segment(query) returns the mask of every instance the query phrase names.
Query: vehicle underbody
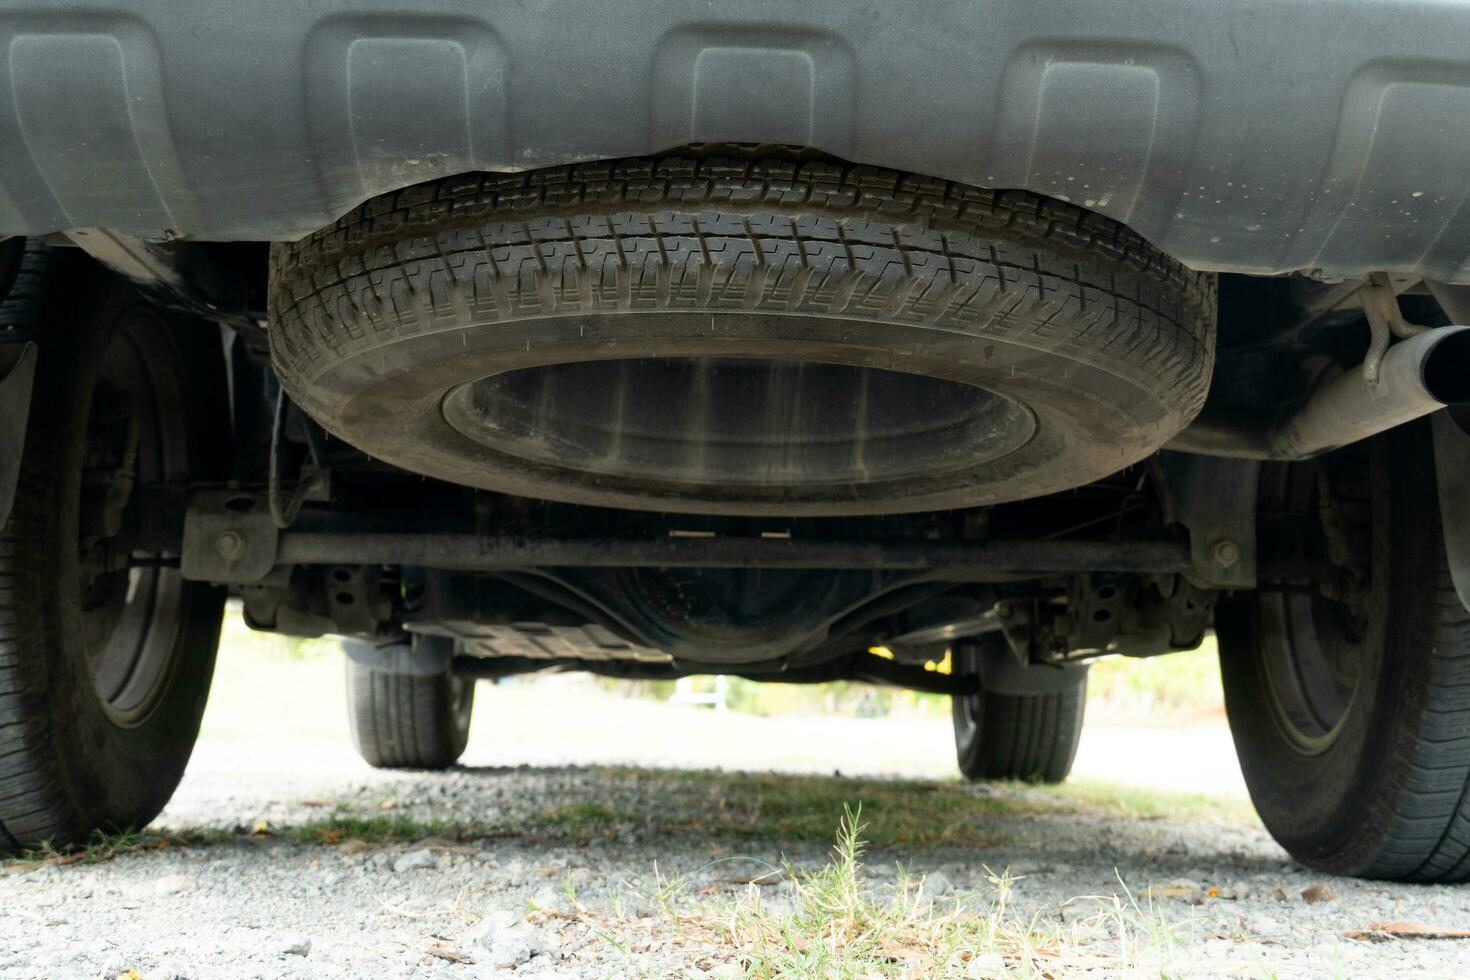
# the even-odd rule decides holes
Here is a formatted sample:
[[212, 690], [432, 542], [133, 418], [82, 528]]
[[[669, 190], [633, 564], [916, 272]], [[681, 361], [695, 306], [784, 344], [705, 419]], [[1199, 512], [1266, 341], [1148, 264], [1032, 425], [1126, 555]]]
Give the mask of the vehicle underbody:
[[[978, 4], [934, 2], [933, 29], [883, 40], [826, 1], [777, 14], [742, 3], [702, 21], [668, 6], [639, 30], [619, 21], [580, 49], [578, 84], [533, 88], [538, 71], [562, 58], [535, 3], [485, 25], [471, 4], [341, 15], [294, 4], [272, 28], [294, 43], [242, 52], [214, 36], [254, 36], [244, 5], [203, 4], [191, 38], [147, 0], [133, 22], [46, 3], [29, 19], [0, 15], [14, 111], [0, 106], [0, 127], [29, 157], [0, 157], [0, 571], [14, 580], [15, 690], [0, 689], [0, 728], [13, 724], [21, 814], [0, 810], [0, 846], [152, 818], [181, 772], [203, 708], [226, 594], [257, 631], [345, 638], [355, 739], [373, 765], [449, 766], [464, 749], [474, 680], [561, 669], [648, 680], [716, 673], [797, 684], [853, 679], [952, 695], [961, 770], [970, 778], [1064, 778], [1077, 743], [1090, 661], [1193, 650], [1216, 628], [1233, 726], [1256, 804], [1277, 838], [1309, 864], [1362, 874], [1447, 880], [1470, 876], [1470, 851], [1443, 842], [1398, 852], [1389, 817], [1351, 817], [1365, 795], [1450, 825], [1461, 804], [1374, 782], [1386, 752], [1428, 774], [1444, 761], [1421, 747], [1462, 712], [1444, 648], [1470, 654], [1470, 234], [1463, 221], [1463, 151], [1438, 123], [1463, 117], [1462, 30], [1448, 5], [1385, 21], [1392, 5], [1367, 4], [1374, 44], [1342, 38], [1339, 64], [1304, 63], [1290, 81], [1302, 99], [1280, 110], [1215, 32], [1175, 37], [1162, 0], [1117, 13], [1116, 29], [1058, 41], [1045, 6], [1013, 5], [1005, 31], [990, 31]], [[1232, 20], [1261, 68], [1311, 3]], [[212, 78], [258, 80], [259, 90], [222, 103], [216, 86], [180, 89], [210, 50]], [[80, 718], [56, 762], [38, 747], [63, 720]], [[125, 800], [56, 787], [123, 783]], [[998, 46], [987, 59], [965, 47], [982, 33]], [[51, 91], [43, 63], [75, 68]]]
[[[1222, 276], [1212, 397], [1203, 413], [1160, 451], [1105, 477], [1057, 492], [983, 506], [888, 513], [827, 516], [823, 511], [882, 510], [886, 504], [793, 501], [786, 509], [816, 513], [781, 516], [782, 503], [731, 503], [721, 497], [723, 479], [762, 462], [770, 447], [720, 430], [778, 398], [779, 377], [742, 404], [737, 386], [725, 414], [682, 436], [692, 444], [727, 443], [727, 472], [710, 479], [708, 501], [650, 499], [635, 510], [542, 500], [429, 479], [373, 457], [329, 432], [284, 394], [271, 362], [265, 249], [203, 243], [156, 246], [112, 234], [106, 247], [70, 240], [131, 277], [159, 306], [220, 324], [230, 372], [234, 441], [232, 478], [203, 485], [132, 486], [126, 524], [108, 544], [116, 555], [174, 555], [186, 578], [226, 584], [241, 598], [251, 627], [301, 636], [337, 634], [380, 646], [427, 634], [456, 640], [455, 669], [486, 678], [562, 667], [643, 679], [718, 672], [797, 682], [853, 677], [950, 693], [970, 681], [928, 670], [954, 639], [1003, 634], [1019, 666], [1077, 664], [1104, 654], [1147, 656], [1198, 647], [1220, 595], [1309, 579], [1329, 593], [1341, 584], [1326, 541], [1301, 546], [1312, 512], [1272, 514], [1273, 535], [1261, 541], [1254, 492], [1262, 460], [1314, 456], [1324, 447], [1271, 445], [1287, 417], [1305, 418], [1322, 378], [1362, 369], [1378, 332], [1364, 309], [1376, 295], [1388, 297], [1403, 322], [1445, 320], [1428, 286], [1407, 276], [1324, 283], [1305, 277]], [[1361, 416], [1315, 405], [1309, 423], [1335, 426], [1324, 446], [1355, 442], [1403, 419], [1383, 405]], [[1410, 412], [1464, 399], [1469, 382], [1453, 368], [1436, 368], [1437, 396]], [[917, 482], [938, 447], [889, 447], [903, 478]], [[608, 413], [606, 380], [588, 373], [567, 388], [589, 393], [588, 418]], [[818, 434], [846, 447], [858, 440], [848, 404]], [[842, 390], [863, 368], [799, 381], [808, 390]], [[687, 395], [690, 378], [672, 371], [650, 410]], [[1463, 363], [1467, 341], [1447, 334], [1433, 364]], [[232, 308], [206, 297], [204, 283], [232, 283], [239, 300]], [[118, 243], [158, 266], [149, 279], [113, 251]], [[630, 358], [645, 380], [678, 359]], [[890, 392], [897, 399], [925, 397], [913, 386]], [[782, 430], [770, 442], [801, 437]]]

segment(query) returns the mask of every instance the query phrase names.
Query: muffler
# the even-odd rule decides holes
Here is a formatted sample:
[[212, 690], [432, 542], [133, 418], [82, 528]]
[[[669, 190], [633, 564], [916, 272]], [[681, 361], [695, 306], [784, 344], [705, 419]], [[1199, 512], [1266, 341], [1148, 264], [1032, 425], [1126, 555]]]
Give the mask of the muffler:
[[1365, 370], [1348, 371], [1315, 391], [1306, 400], [1282, 412], [1263, 411], [1205, 412], [1166, 445], [1167, 449], [1205, 455], [1268, 460], [1302, 460], [1351, 444], [1448, 406], [1470, 404], [1470, 326], [1452, 326], [1423, 331], [1388, 348], [1377, 365], [1377, 380], [1368, 380]]

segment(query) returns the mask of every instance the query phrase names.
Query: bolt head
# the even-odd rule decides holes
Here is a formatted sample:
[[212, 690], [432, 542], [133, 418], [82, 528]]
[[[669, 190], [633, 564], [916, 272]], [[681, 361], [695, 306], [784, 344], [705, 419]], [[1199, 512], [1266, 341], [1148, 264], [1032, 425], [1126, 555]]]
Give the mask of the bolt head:
[[226, 530], [219, 533], [214, 542], [217, 552], [225, 559], [231, 561], [237, 560], [244, 555], [246, 548], [246, 542], [242, 535], [232, 530]]
[[1241, 551], [1239, 545], [1232, 540], [1222, 539], [1214, 544], [1211, 549], [1211, 557], [1215, 564], [1223, 568], [1229, 568], [1238, 563], [1241, 557]]

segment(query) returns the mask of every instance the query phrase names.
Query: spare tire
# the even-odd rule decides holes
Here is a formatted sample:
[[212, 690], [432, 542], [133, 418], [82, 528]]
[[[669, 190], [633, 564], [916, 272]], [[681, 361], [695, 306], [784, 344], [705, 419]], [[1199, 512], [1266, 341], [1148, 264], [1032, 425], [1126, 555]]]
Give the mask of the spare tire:
[[1115, 222], [1054, 200], [833, 163], [674, 158], [574, 166], [520, 175], [477, 174], [449, 178], [369, 201], [323, 231], [271, 251], [271, 331], [274, 362], [288, 394], [330, 431], [374, 456], [414, 472], [508, 493], [580, 503], [699, 513], [829, 515], [918, 511], [1022, 499], [1093, 482], [1152, 453], [1194, 418], [1205, 397], [1214, 357], [1215, 277], [1183, 268]]

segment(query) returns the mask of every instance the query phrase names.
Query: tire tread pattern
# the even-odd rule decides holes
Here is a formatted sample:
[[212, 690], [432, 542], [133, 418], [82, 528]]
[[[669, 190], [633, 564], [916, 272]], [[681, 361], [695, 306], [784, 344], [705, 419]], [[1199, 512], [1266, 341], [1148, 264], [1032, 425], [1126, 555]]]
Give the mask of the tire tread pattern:
[[[0, 534], [0, 783], [7, 793], [0, 807], [0, 850], [18, 851], [33, 841], [50, 839], [86, 822], [63, 782], [62, 769], [49, 748], [54, 744], [50, 713], [44, 709], [47, 674], [44, 664], [37, 662], [36, 652], [45, 649], [46, 639], [36, 610], [44, 603], [43, 589], [55, 581], [48, 567], [38, 567], [35, 556], [45, 554], [53, 499], [47, 480], [19, 480], [11, 514]], [[0, 335], [6, 343], [31, 340], [62, 312], [63, 303], [58, 276], [51, 274], [56, 254], [41, 245], [27, 242], [8, 291], [0, 299]], [[38, 464], [33, 423], [27, 441], [28, 469]]]
[[960, 768], [966, 777], [973, 780], [1017, 780], [1051, 783], [1061, 783], [1070, 771], [1080, 739], [1086, 700], [1086, 680], [1075, 688], [1043, 695], [1017, 696], [983, 693], [979, 695], [974, 742], [959, 751]]
[[369, 668], [347, 660], [349, 724], [354, 745], [363, 759], [376, 768], [409, 768], [434, 769], [450, 767], [464, 751], [466, 734], [456, 728], [454, 716], [453, 684], [448, 674], [424, 677], [394, 674]]
[[877, 168], [808, 161], [668, 157], [582, 164], [520, 174], [466, 174], [420, 185], [368, 201], [323, 230], [297, 242], [272, 246], [271, 281], [272, 355], [288, 391], [317, 417], [331, 417], [334, 406], [313, 382], [335, 364], [404, 336], [454, 329], [464, 324], [588, 312], [623, 312], [650, 309], [732, 310], [878, 317], [989, 330], [1008, 341], [1063, 353], [1096, 365], [1156, 394], [1187, 420], [1202, 406], [1213, 364], [1216, 280], [1178, 264], [1118, 223], [1065, 203], [1024, 192], [987, 190]]

